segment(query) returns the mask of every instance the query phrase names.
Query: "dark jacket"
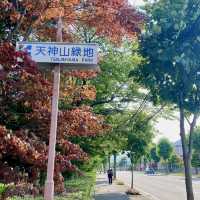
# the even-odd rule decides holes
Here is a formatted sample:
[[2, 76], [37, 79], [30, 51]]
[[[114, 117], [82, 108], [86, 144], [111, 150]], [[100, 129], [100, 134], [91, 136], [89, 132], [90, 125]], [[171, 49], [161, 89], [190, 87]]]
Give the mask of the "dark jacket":
[[112, 170], [109, 169], [107, 172], [109, 178], [112, 178], [113, 174]]

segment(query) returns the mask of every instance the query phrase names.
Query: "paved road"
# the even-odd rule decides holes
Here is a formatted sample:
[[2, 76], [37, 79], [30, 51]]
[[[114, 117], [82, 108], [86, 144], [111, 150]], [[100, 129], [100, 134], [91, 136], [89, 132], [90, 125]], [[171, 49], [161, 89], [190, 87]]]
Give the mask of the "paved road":
[[[175, 176], [169, 175], [144, 175], [143, 173], [139, 173], [135, 172], [134, 179], [135, 187], [151, 195], [152, 199], [153, 200], [186, 200], [186, 195], [185, 188], [184, 177]], [[198, 178], [194, 178], [193, 181], [193, 185], [195, 196], [195, 200], [200, 200], [200, 179]], [[131, 176], [130, 172], [119, 172], [118, 175], [118, 179], [123, 180], [124, 183], [130, 185], [131, 181]]]

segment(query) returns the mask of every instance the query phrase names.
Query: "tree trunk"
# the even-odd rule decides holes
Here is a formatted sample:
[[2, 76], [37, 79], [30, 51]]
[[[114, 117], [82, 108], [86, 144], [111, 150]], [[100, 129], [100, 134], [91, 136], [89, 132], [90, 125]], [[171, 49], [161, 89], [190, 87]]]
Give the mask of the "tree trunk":
[[116, 165], [117, 153], [115, 151], [113, 155], [114, 157], [114, 179], [116, 179]]
[[132, 172], [131, 179], [131, 189], [133, 189], [133, 172], [134, 170], [133, 163], [131, 163], [131, 174]]
[[108, 167], [110, 170], [111, 166], [110, 155], [108, 155]]
[[166, 159], [164, 164], [165, 166], [165, 172], [167, 175], [169, 171], [168, 167], [168, 163]]
[[103, 170], [105, 174], [106, 172], [106, 163], [107, 162], [103, 161]]
[[193, 188], [192, 183], [192, 175], [191, 168], [191, 164], [188, 158], [184, 161], [185, 169], [185, 174], [186, 186], [187, 196], [187, 200], [194, 200]]
[[143, 161], [144, 163], [144, 171], [147, 167], [147, 161], [145, 157]]
[[198, 175], [198, 167], [195, 167], [195, 174]]
[[191, 155], [190, 157], [186, 142], [185, 126], [184, 121], [184, 114], [183, 103], [183, 99], [181, 96], [180, 101], [180, 133], [182, 145], [183, 153], [183, 157], [185, 172], [185, 180], [187, 196], [187, 200], [194, 200], [193, 188], [192, 183], [191, 163]]
[[142, 171], [142, 158], [140, 158], [140, 167], [139, 171]]

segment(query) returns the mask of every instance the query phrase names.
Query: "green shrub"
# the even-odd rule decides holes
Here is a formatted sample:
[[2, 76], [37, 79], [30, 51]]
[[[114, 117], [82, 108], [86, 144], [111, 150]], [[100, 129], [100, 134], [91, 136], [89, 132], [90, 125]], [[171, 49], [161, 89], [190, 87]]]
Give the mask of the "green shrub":
[[[58, 196], [54, 199], [57, 200], [91, 200], [93, 199], [93, 195], [96, 178], [96, 172], [88, 172], [84, 174], [84, 176], [75, 177], [71, 179], [66, 180], [65, 182], [65, 186], [67, 190], [68, 197], [60, 197]], [[23, 198], [21, 197], [11, 197], [13, 198], [9, 198], [9, 200], [43, 200], [43, 197], [36, 197], [38, 198], [28, 197]]]
[[0, 183], [0, 196], [4, 193], [7, 187], [5, 184]]
[[66, 180], [65, 183], [66, 188], [72, 188], [77, 191], [71, 194], [69, 200], [88, 200], [92, 199], [93, 191], [94, 193], [94, 188], [96, 177], [96, 173], [94, 172], [86, 172], [84, 176], [69, 180]]

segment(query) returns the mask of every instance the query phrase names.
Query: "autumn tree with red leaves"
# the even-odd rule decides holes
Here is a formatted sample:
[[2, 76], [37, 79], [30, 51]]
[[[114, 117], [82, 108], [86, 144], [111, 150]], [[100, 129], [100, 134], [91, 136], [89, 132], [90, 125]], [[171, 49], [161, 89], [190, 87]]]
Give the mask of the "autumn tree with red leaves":
[[[92, 42], [94, 38], [105, 38], [117, 44], [125, 37], [135, 37], [140, 31], [143, 19], [143, 17], [139, 12], [129, 5], [127, 0], [88, 0], [84, 1], [78, 0], [38, 0], [34, 1], [30, 0], [1, 0], [0, 5], [0, 92], [1, 96], [0, 103], [0, 181], [17, 183], [25, 180], [23, 176], [18, 176], [19, 171], [28, 173], [28, 181], [35, 182], [42, 173], [46, 171], [51, 107], [52, 84], [51, 72], [43, 73], [37, 68], [37, 64], [32, 61], [26, 53], [16, 51], [14, 46], [17, 40], [55, 41], [56, 26], [55, 22], [60, 14], [64, 21], [63, 40], [69, 42], [77, 42], [81, 41], [80, 34], [83, 34], [84, 41], [88, 42]], [[55, 173], [56, 191], [60, 193], [64, 189], [62, 173], [66, 171], [78, 171], [77, 166], [73, 164], [73, 161], [86, 161], [89, 157], [78, 145], [70, 142], [70, 137], [94, 137], [97, 135], [105, 133], [109, 128], [104, 122], [102, 117], [93, 113], [91, 108], [87, 105], [87, 101], [93, 101], [96, 95], [94, 87], [90, 85], [88, 80], [96, 76], [98, 72], [90, 71], [73, 71], [62, 74], [59, 108], [58, 131], [57, 139], [56, 154]]]
[[28, 0], [4, 0], [0, 2], [0, 26], [2, 27], [1, 38], [3, 40], [10, 40], [14, 41], [19, 39], [19, 35], [24, 40], [30, 39], [35, 40], [39, 40], [44, 39], [54, 41], [56, 31], [55, 20], [60, 14], [62, 15], [64, 26], [63, 36], [65, 41], [75, 41], [80, 39], [73, 36], [79, 31], [80, 26], [84, 28], [90, 28], [94, 30], [93, 35], [87, 37], [87, 43], [91, 41], [93, 37], [98, 36], [107, 38], [114, 42], [120, 42], [124, 36], [128, 36], [132, 37], [139, 33], [143, 22], [144, 16], [128, 3], [128, 0], [87, 0], [83, 1], [79, 0], [34, 0], [36, 1]]
[[[1, 165], [4, 166], [6, 162], [10, 167], [8, 170], [14, 169], [20, 164], [29, 175], [29, 179], [32, 181], [38, 179], [39, 172], [47, 170], [46, 169], [50, 121], [51, 101], [51, 96], [52, 86], [50, 81], [44, 78], [44, 77], [38, 70], [34, 62], [24, 53], [15, 51], [14, 47], [6, 43], [0, 47], [1, 61], [3, 70], [1, 74], [1, 100], [0, 104], [1, 114], [0, 122], [1, 126], [0, 135]], [[71, 143], [68, 139], [71, 135], [76, 136], [94, 136], [103, 132], [108, 128], [105, 124], [102, 117], [94, 115], [88, 106], [77, 106], [75, 102], [86, 99], [92, 99], [95, 97], [94, 90], [88, 92], [86, 85], [81, 92], [72, 100], [65, 99], [66, 96], [65, 91], [61, 90], [61, 101], [64, 97], [66, 103], [73, 104], [70, 109], [61, 109], [59, 113], [56, 162], [55, 171], [56, 176], [60, 175], [61, 172], [79, 170], [70, 161], [77, 160], [84, 161], [88, 159], [87, 154], [81, 150], [79, 146]], [[5, 170], [0, 175], [2, 181], [6, 182], [12, 179], [7, 177], [7, 174]], [[11, 180], [17, 182], [19, 179], [15, 180]], [[74, 90], [74, 94], [78, 91]]]

